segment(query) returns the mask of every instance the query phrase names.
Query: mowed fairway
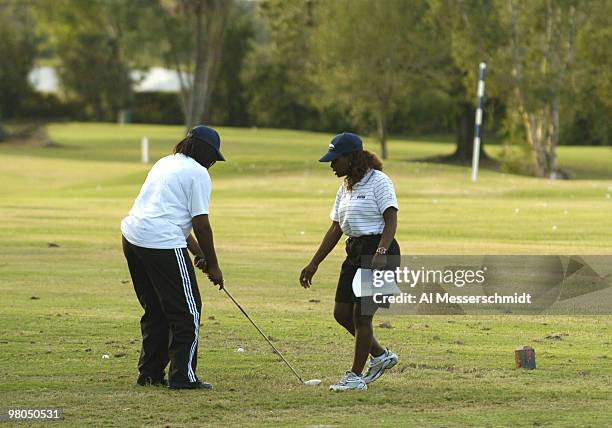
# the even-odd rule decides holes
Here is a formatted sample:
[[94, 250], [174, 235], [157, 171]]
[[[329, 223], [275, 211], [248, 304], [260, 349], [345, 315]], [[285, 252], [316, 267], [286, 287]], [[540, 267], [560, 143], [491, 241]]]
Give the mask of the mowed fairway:
[[[214, 392], [173, 391], [135, 386], [141, 309], [135, 298], [121, 250], [119, 223], [129, 209], [149, 169], [139, 162], [140, 137], [149, 136], [153, 161], [168, 153], [182, 135], [182, 127], [96, 124], [65, 124], [49, 126], [50, 135], [61, 147], [0, 146], [0, 409], [63, 407], [67, 426], [420, 426], [609, 426], [612, 420], [612, 317], [441, 317], [377, 316], [374, 322], [389, 321], [393, 328], [376, 330], [379, 340], [400, 355], [400, 364], [363, 393], [334, 394], [326, 389], [350, 367], [353, 339], [333, 322], [332, 312], [335, 283], [344, 251], [340, 245], [318, 271], [313, 288], [305, 292], [298, 284], [298, 273], [311, 257], [329, 223], [329, 212], [340, 181], [317, 158], [325, 151], [331, 135], [293, 131], [220, 128], [228, 163], [218, 163], [211, 171], [213, 186], [211, 216], [218, 252], [228, 288], [305, 378], [322, 378], [321, 387], [302, 386], [225, 295], [200, 276], [203, 308], [198, 372], [201, 378], [216, 385]], [[386, 170], [395, 182], [401, 208], [398, 236], [404, 254], [612, 254], [612, 150], [608, 148], [560, 148], [560, 163], [577, 171], [579, 180], [551, 181], [481, 170], [479, 184], [471, 184], [467, 168], [409, 161], [452, 151], [452, 143], [392, 140]], [[532, 371], [514, 370], [514, 348], [525, 343], [536, 348], [538, 369]], [[544, 338], [554, 333], [567, 333], [559, 341]]]

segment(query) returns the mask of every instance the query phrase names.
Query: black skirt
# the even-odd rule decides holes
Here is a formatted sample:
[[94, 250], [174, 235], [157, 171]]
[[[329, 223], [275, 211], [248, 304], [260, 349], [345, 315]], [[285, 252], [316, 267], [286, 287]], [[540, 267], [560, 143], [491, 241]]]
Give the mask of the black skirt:
[[[346, 242], [346, 250], [347, 256], [342, 265], [335, 297], [335, 301], [341, 303], [354, 303], [358, 302], [363, 303], [374, 304], [378, 307], [389, 307], [389, 303], [381, 304], [375, 304], [372, 297], [357, 298], [353, 292], [352, 285], [354, 276], [359, 268], [371, 269], [371, 261], [377, 249], [382, 235], [377, 235], [367, 235], [359, 237], [350, 237]], [[388, 248], [387, 255], [391, 256], [385, 269], [394, 269], [399, 266], [400, 248], [398, 242], [394, 239]]]

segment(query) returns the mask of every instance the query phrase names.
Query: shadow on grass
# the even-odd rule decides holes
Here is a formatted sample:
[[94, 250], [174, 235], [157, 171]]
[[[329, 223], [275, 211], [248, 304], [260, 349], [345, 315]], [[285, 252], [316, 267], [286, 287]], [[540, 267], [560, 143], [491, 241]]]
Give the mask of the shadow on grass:
[[[608, 158], [594, 155], [588, 159], [570, 158], [559, 160], [556, 178], [556, 180], [608, 180], [612, 179], [612, 156]], [[455, 154], [450, 155], [437, 155], [420, 158], [413, 158], [408, 160], [408, 162], [418, 162], [456, 166], [471, 168], [473, 160], [460, 157]], [[501, 161], [487, 154], [485, 157], [481, 157], [479, 161], [479, 168], [485, 170], [512, 175], [520, 177], [530, 177], [537, 178], [533, 173], [510, 171], [504, 167]]]
[[51, 139], [47, 132], [47, 124], [43, 122], [27, 122], [14, 124], [6, 128], [0, 128], [0, 143], [4, 145], [16, 147], [51, 148], [51, 149], [64, 148], [67, 147]]
[[[455, 166], [467, 167], [471, 168], [473, 160], [464, 158], [452, 154], [450, 155], [438, 155], [421, 158], [414, 158], [407, 161], [412, 162], [416, 162], [440, 164]], [[480, 158], [479, 163], [479, 168], [497, 172], [502, 172], [502, 164], [497, 160], [486, 154], [485, 156]]]

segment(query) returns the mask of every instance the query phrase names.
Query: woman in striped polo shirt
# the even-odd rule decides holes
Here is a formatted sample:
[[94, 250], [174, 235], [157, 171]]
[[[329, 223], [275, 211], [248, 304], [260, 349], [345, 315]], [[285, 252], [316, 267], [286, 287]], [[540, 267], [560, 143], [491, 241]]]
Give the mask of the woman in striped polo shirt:
[[[372, 305], [371, 297], [357, 298], [352, 289], [353, 278], [360, 267], [390, 268], [386, 256], [400, 256], [400, 248], [394, 237], [396, 232], [398, 204], [393, 185], [389, 177], [382, 172], [382, 161], [374, 154], [364, 150], [360, 136], [350, 133], [341, 133], [332, 139], [328, 152], [321, 158], [319, 162], [331, 162], [331, 167], [337, 177], [345, 177], [338, 191], [331, 215], [332, 223], [310, 263], [301, 271], [300, 280], [302, 287], [309, 288], [319, 265], [334, 248], [343, 234], [347, 234], [346, 247], [347, 256], [342, 265], [335, 298], [334, 316], [337, 322], [355, 337], [355, 349], [352, 368], [335, 384], [329, 388], [334, 391], [355, 390], [366, 390], [368, 384], [379, 378], [384, 372], [397, 364], [398, 358], [396, 354], [382, 347], [374, 337], [372, 322], [374, 310], [362, 310], [366, 304]], [[369, 355], [368, 372], [362, 373]], [[365, 267], [363, 260], [370, 260]]]

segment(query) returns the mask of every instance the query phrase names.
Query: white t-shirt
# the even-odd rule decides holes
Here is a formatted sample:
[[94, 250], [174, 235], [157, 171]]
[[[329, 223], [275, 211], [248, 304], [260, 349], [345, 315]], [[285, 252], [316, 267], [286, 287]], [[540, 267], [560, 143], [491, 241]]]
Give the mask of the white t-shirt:
[[198, 215], [208, 214], [212, 183], [207, 170], [193, 159], [182, 154], [175, 154], [160, 159], [151, 169], [128, 215], [121, 223], [121, 230], [124, 237], [131, 243], [137, 246], [156, 249], [186, 248], [186, 238], [192, 231], [192, 218]]
[[385, 225], [383, 214], [386, 209], [390, 207], [399, 208], [393, 184], [389, 177], [381, 171], [370, 169], [360, 181], [354, 185], [352, 191], [347, 191], [343, 182], [337, 193], [335, 202], [330, 215], [331, 219], [339, 223], [344, 234], [350, 237], [381, 234]]

